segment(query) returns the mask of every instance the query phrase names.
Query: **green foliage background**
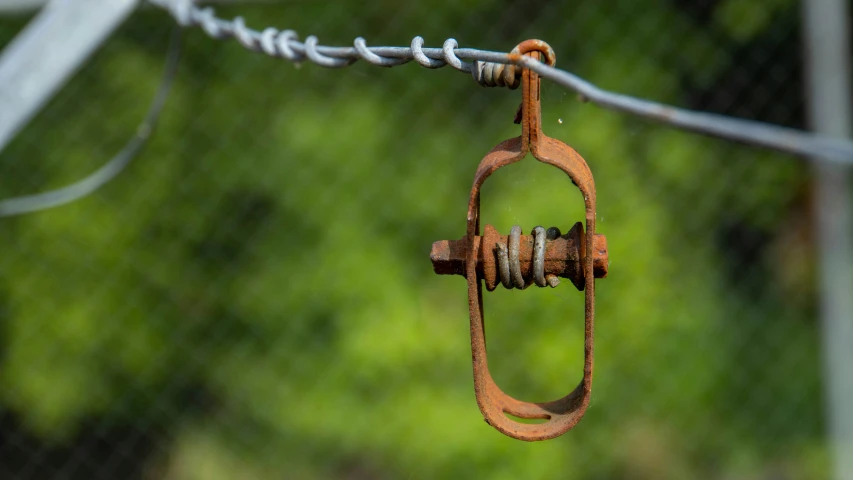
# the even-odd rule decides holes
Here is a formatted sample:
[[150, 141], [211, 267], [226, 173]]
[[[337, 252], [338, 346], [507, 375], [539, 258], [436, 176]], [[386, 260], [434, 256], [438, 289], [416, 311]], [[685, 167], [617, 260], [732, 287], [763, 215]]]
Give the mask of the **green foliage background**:
[[[519, 93], [480, 87], [450, 68], [430, 72], [414, 64], [388, 70], [361, 64], [335, 71], [308, 64], [296, 66], [245, 51], [235, 42], [217, 42], [195, 29], [186, 32], [180, 73], [158, 128], [146, 150], [117, 180], [85, 200], [54, 210], [0, 222], [0, 406], [6, 455], [23, 455], [23, 472], [57, 471], [86, 478], [248, 479], [259, 478], [760, 478], [781, 470], [798, 479], [826, 476], [819, 350], [813, 307], [810, 242], [793, 237], [807, 180], [804, 164], [793, 159], [676, 131], [577, 102], [573, 95], [545, 82], [543, 96], [545, 132], [574, 146], [588, 160], [597, 181], [599, 230], [609, 237], [610, 277], [598, 282], [595, 383], [591, 407], [578, 427], [558, 440], [529, 444], [504, 437], [483, 423], [472, 390], [464, 279], [434, 276], [427, 256], [432, 241], [463, 236], [468, 192], [476, 164], [496, 143], [519, 133], [512, 121]], [[362, 35], [373, 45], [403, 45], [419, 34], [432, 46], [452, 36], [462, 45], [504, 51], [526, 38], [543, 38], [556, 49], [559, 65], [611, 90], [686, 106], [687, 86], [711, 90], [740, 62], [733, 52], [780, 30], [792, 36], [798, 22], [795, 1], [714, 1], [700, 20], [675, 1], [506, 2], [495, 0], [399, 2], [384, 0], [360, 7], [357, 2], [289, 2], [219, 7], [222, 16], [244, 15], [250, 26], [276, 25], [319, 36], [322, 44], [343, 45]], [[158, 84], [172, 20], [164, 13], [148, 7], [139, 11], [0, 157], [0, 194], [3, 198], [61, 186], [91, 171], [120, 149], [141, 118]], [[536, 401], [566, 394], [581, 378], [583, 297], [566, 283], [556, 290], [498, 291], [486, 296], [491, 364], [497, 382], [512, 395]], [[514, 224], [571, 226], [582, 215], [582, 201], [566, 177], [531, 160], [495, 174], [483, 191], [484, 220], [505, 232]], [[0, 45], [12, 38], [27, 18], [0, 18]], [[110, 439], [105, 458], [78, 448], [90, 437]], [[743, 249], [744, 236], [726, 242], [732, 231], [761, 236], [760, 248]]]

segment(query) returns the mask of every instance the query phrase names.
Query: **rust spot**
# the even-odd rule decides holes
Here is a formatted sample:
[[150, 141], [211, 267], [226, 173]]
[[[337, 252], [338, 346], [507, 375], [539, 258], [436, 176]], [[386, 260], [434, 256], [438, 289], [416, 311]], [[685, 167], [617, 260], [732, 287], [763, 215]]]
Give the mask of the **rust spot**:
[[512, 52], [508, 54], [508, 56], [509, 60], [513, 62], [520, 62], [522, 55], [518, 53], [514, 53]]

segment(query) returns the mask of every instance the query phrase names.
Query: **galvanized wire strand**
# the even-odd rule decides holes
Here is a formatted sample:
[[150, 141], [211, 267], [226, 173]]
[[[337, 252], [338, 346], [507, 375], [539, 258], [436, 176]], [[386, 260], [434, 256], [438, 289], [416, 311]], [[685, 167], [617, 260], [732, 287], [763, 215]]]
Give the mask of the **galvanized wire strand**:
[[448, 65], [470, 74], [481, 86], [518, 86], [518, 67], [529, 68], [541, 76], [577, 93], [585, 100], [603, 107], [656, 121], [685, 130], [771, 149], [808, 158], [815, 158], [840, 164], [853, 165], [853, 142], [821, 136], [798, 130], [765, 123], [678, 108], [660, 103], [607, 91], [569, 72], [552, 67], [528, 57], [468, 48], [459, 48], [455, 39], [447, 39], [441, 48], [423, 48], [424, 39], [416, 36], [408, 47], [368, 47], [360, 36], [352, 47], [321, 46], [315, 36], [308, 37], [303, 44], [292, 30], [279, 31], [270, 27], [261, 32], [248, 28], [240, 17], [230, 21], [217, 18], [211, 8], [202, 8], [193, 4], [191, 0], [148, 0], [149, 4], [168, 10], [181, 26], [198, 26], [210, 36], [217, 39], [234, 38], [247, 49], [296, 62], [307, 59], [320, 65], [332, 68], [344, 67], [360, 59], [372, 65], [389, 67], [413, 60], [427, 68], [438, 68]]
[[[506, 243], [496, 242], [495, 251], [501, 284], [508, 289], [525, 289], [532, 284], [527, 283], [521, 271], [520, 260], [520, 242], [522, 231], [520, 226], [516, 225], [512, 227]], [[532, 230], [533, 242], [533, 263], [531, 272], [533, 281], [539, 287], [549, 286], [553, 288], [560, 284], [559, 278], [554, 274], [545, 275], [545, 257], [547, 240], [554, 240], [560, 236], [560, 230], [556, 227], [552, 227], [547, 230], [541, 226], [537, 226]]]
[[500, 280], [503, 286], [507, 289], [512, 289], [514, 285], [510, 272], [510, 262], [508, 256], [508, 247], [506, 243], [498, 242], [496, 245], [497, 262], [500, 274]]
[[0, 200], [0, 218], [39, 211], [73, 202], [94, 192], [112, 180], [131, 163], [148, 141], [155, 127], [167, 98], [176, 73], [180, 55], [181, 27], [175, 26], [170, 41], [164, 73], [159, 87], [144, 119], [137, 129], [135, 134], [120, 152], [108, 162], [89, 176], [68, 186], [42, 193]]
[[547, 284], [544, 272], [544, 263], [546, 243], [546, 232], [543, 226], [535, 226], [532, 233], [534, 238], [533, 259], [533, 279], [537, 286], [542, 287], [548, 286]]
[[509, 267], [512, 281], [515, 287], [519, 289], [524, 289], [528, 286], [524, 279], [520, 269], [520, 238], [522, 231], [520, 226], [514, 224], [511, 229], [508, 239], [508, 253]]
[[[180, 25], [186, 27], [197, 26], [214, 39], [235, 38], [245, 49], [296, 62], [307, 60], [329, 68], [340, 68], [359, 60], [378, 66], [391, 66], [406, 63], [412, 60], [427, 68], [438, 68], [449, 65], [460, 71], [474, 75], [476, 69], [474, 64], [463, 60], [473, 60], [481, 62], [496, 62], [500, 64], [512, 64], [507, 53], [460, 48], [455, 39], [447, 39], [441, 48], [424, 48], [424, 39], [416, 36], [408, 47], [367, 47], [363, 38], [357, 38], [353, 47], [334, 47], [320, 45], [315, 36], [310, 36], [302, 43], [294, 31], [268, 28], [260, 32], [247, 27], [241, 16], [229, 21], [216, 17], [213, 9], [209, 7], [199, 7], [189, 0], [148, 0], [148, 3], [168, 11]], [[500, 80], [483, 77], [479, 82], [496, 84]]]

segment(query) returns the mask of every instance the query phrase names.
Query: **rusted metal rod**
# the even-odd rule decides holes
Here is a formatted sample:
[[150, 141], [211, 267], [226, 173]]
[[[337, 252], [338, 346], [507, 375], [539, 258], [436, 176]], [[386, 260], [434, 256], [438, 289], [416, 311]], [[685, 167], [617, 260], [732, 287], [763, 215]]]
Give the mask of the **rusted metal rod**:
[[[579, 290], [583, 289], [583, 269], [581, 263], [583, 256], [584, 240], [582, 224], [578, 222], [568, 233], [546, 243], [544, 269], [546, 274], [569, 279]], [[499, 284], [495, 248], [498, 243], [507, 244], [508, 236], [499, 234], [490, 224], [484, 227], [484, 236], [474, 236], [474, 246], [479, 252], [477, 267], [478, 278], [485, 279], [487, 288], [490, 292]], [[436, 274], [465, 276], [465, 263], [468, 250], [468, 240], [464, 237], [458, 240], [443, 240], [433, 243], [430, 257]], [[594, 278], [603, 278], [607, 276], [608, 260], [606, 237], [597, 233], [594, 237], [593, 254]], [[532, 277], [534, 253], [534, 235], [521, 235], [519, 253], [519, 261], [522, 273], [528, 279]]]

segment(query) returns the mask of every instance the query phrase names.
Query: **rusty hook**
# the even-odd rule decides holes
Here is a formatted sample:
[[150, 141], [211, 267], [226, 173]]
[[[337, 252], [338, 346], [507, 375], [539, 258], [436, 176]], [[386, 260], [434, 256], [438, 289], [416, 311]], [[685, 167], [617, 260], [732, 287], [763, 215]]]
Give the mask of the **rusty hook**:
[[[523, 73], [523, 100], [521, 110], [522, 135], [500, 143], [483, 158], [476, 172], [469, 199], [466, 237], [457, 241], [434, 242], [431, 257], [436, 274], [461, 274], [467, 277], [474, 384], [477, 403], [487, 423], [508, 436], [527, 441], [545, 440], [559, 436], [575, 426], [583, 416], [590, 399], [593, 367], [594, 279], [607, 275], [607, 249], [605, 236], [595, 234], [595, 189], [592, 174], [585, 160], [565, 143], [543, 135], [541, 128], [540, 82], [538, 74], [526, 68]], [[501, 271], [500, 278], [505, 287], [512, 283], [520, 288], [532, 283], [544, 287], [541, 276], [570, 278], [575, 286], [585, 292], [585, 331], [583, 376], [577, 387], [565, 397], [551, 402], [537, 403], [520, 401], [506, 394], [497, 386], [489, 372], [486, 349], [481, 280], [485, 280], [487, 289], [492, 290], [498, 285], [499, 269], [505, 270], [510, 263], [526, 278], [514, 278], [519, 272], [514, 270], [511, 282], [507, 278], [509, 272]], [[559, 168], [578, 186], [584, 198], [586, 233], [580, 221], [565, 235], [560, 236], [557, 229], [550, 230], [544, 254], [537, 250], [537, 235], [523, 236], [514, 228], [510, 237], [501, 237], [491, 225], [485, 225], [484, 234], [480, 237], [480, 189], [488, 177], [498, 169], [522, 160], [528, 152], [539, 161]], [[514, 49], [512, 55], [544, 56], [547, 63], [553, 65], [556, 57], [550, 46], [539, 40], [527, 40]], [[507, 414], [526, 419], [545, 419], [543, 424], [526, 424], [510, 419]]]

